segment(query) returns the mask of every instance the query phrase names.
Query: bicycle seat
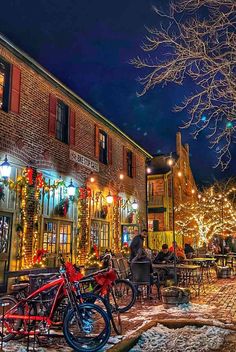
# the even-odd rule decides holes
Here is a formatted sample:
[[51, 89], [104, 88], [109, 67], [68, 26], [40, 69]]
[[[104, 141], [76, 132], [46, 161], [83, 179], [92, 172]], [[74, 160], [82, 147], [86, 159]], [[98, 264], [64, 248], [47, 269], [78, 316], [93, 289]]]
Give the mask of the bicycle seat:
[[29, 287], [29, 283], [20, 283], [16, 284], [12, 284], [11, 286], [11, 290], [14, 291], [21, 291]]

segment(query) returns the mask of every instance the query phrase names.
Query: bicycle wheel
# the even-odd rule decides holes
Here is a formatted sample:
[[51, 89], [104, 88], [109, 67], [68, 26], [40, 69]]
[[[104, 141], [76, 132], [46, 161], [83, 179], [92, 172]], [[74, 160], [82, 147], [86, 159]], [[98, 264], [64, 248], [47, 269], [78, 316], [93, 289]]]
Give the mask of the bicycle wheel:
[[[10, 313], [11, 314], [19, 315], [23, 315], [23, 311], [22, 307], [19, 306], [14, 309], [13, 307], [18, 303], [17, 299], [13, 296], [8, 295], [0, 298], [0, 301], [4, 304], [4, 308], [1, 304], [0, 309], [0, 334], [1, 336], [3, 331], [3, 341], [6, 342], [16, 337], [17, 335], [13, 333], [9, 332], [12, 330], [15, 331], [19, 331], [22, 325], [22, 319], [8, 319], [6, 316], [8, 312], [11, 308], [13, 308]], [[4, 312], [4, 319], [2, 319], [3, 315]]]
[[110, 333], [110, 324], [109, 319], [106, 313], [99, 306], [89, 303], [83, 303], [77, 306], [78, 310], [78, 315], [77, 310], [71, 309], [66, 314], [63, 325], [63, 332], [67, 343], [71, 347], [76, 351], [85, 352], [93, 352], [97, 351], [103, 347], [109, 339]]
[[136, 300], [136, 291], [134, 285], [129, 281], [125, 279], [117, 279], [114, 284], [113, 287], [113, 292], [114, 292], [119, 311], [122, 313], [128, 311], [134, 304]]

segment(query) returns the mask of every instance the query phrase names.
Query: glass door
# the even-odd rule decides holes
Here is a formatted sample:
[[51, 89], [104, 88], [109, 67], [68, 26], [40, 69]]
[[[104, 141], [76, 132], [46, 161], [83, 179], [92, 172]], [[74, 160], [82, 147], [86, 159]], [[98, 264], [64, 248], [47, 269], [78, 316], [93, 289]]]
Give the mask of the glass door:
[[4, 292], [6, 291], [7, 281], [6, 273], [9, 269], [10, 246], [11, 240], [12, 220], [12, 216], [1, 213], [0, 214], [0, 292]]
[[63, 221], [45, 220], [44, 222], [43, 245], [43, 249], [47, 250], [47, 267], [55, 267], [60, 265], [58, 258], [59, 254], [63, 254], [62, 255], [65, 261], [71, 261], [72, 257], [72, 223]]

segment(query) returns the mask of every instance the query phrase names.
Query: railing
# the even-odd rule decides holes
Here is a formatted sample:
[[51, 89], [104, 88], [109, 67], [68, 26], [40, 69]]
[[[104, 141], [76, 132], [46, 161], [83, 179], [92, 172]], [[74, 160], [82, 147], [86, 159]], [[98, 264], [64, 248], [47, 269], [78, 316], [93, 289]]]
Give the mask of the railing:
[[164, 205], [163, 196], [155, 195], [149, 195], [148, 198], [148, 205], [151, 206], [162, 206]]

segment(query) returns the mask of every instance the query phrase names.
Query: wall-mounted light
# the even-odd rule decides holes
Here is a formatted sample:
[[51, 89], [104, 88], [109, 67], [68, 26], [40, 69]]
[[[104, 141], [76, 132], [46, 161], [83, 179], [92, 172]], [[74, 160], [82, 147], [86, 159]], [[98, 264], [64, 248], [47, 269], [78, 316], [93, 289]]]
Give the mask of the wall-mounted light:
[[95, 181], [95, 177], [93, 176], [91, 176], [89, 180], [90, 180], [91, 183], [94, 183]]
[[106, 200], [108, 204], [112, 204], [113, 200], [113, 196], [111, 195], [110, 190], [107, 196], [106, 195]]
[[75, 195], [75, 191], [76, 189], [74, 185], [73, 186], [72, 178], [68, 187], [67, 186], [67, 191], [69, 198], [73, 198]]
[[182, 172], [180, 170], [178, 173], [178, 177], [181, 177], [182, 176]]
[[148, 166], [146, 170], [147, 174], [150, 174], [152, 170], [151, 170], [150, 166], [149, 168]]
[[1, 171], [1, 174], [3, 178], [8, 178], [10, 177], [11, 169], [10, 163], [8, 162], [7, 155], [5, 155], [5, 157], [4, 161], [1, 165], [0, 167]]
[[124, 174], [122, 173], [120, 173], [119, 178], [121, 180], [125, 179], [124, 178]]
[[138, 204], [136, 200], [135, 199], [131, 205], [133, 209], [133, 210], [137, 210], [138, 208]]

